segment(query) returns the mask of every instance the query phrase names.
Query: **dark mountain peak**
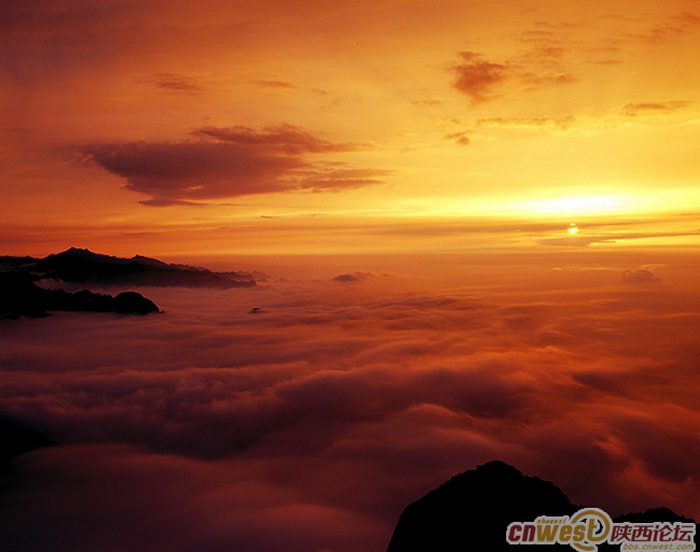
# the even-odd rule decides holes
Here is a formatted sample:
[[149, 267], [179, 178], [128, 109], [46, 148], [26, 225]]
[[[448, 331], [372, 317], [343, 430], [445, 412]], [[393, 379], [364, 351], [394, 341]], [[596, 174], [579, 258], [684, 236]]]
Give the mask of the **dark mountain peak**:
[[[406, 507], [400, 517], [386, 552], [470, 552], [474, 551], [513, 552], [514, 547], [506, 542], [506, 530], [511, 522], [530, 522], [541, 516], [571, 516], [583, 507], [570, 502], [566, 495], [553, 483], [533, 476], [526, 476], [514, 467], [497, 459], [461, 473]], [[615, 523], [690, 522], [694, 521], [678, 515], [668, 508], [655, 508], [642, 513], [632, 513], [614, 518]], [[528, 550], [552, 550], [552, 546], [528, 544]], [[603, 544], [599, 551], [619, 550], [619, 546]]]
[[88, 249], [73, 246], [66, 250], [38, 259], [30, 257], [0, 257], [0, 318], [16, 318], [20, 316], [46, 316], [49, 310], [109, 311], [128, 314], [146, 314], [158, 311], [158, 307], [151, 301], [135, 292], [123, 292], [114, 297], [85, 290], [73, 294], [63, 290], [50, 290], [37, 286], [34, 282], [49, 279], [73, 284], [107, 286], [149, 286], [227, 288], [256, 286], [255, 277], [249, 273], [239, 272], [214, 272], [207, 269], [168, 263], [140, 255], [129, 258], [122, 258], [93, 252]]
[[47, 316], [49, 311], [57, 311], [113, 312], [123, 314], [135, 314], [142, 315], [159, 312], [158, 307], [150, 300], [135, 292], [123, 292], [114, 297], [107, 294], [94, 293], [87, 290], [70, 293], [61, 289], [46, 289], [36, 286], [28, 272], [0, 272], [0, 319], [14, 319], [24, 316], [37, 318]]
[[110, 260], [119, 260], [118, 257], [95, 253], [88, 249], [71, 246], [69, 249], [55, 254], [48, 255], [45, 259], [52, 258], [84, 260], [92, 260], [94, 261], [99, 260], [103, 261]]
[[391, 540], [387, 552], [424, 552], [436, 550], [443, 552], [479, 550], [499, 552], [513, 549], [505, 540], [505, 532], [509, 522], [532, 520], [541, 515], [571, 515], [580, 508], [572, 504], [563, 492], [551, 482], [525, 475], [509, 464], [495, 460], [454, 476], [448, 481], [411, 504], [402, 513]]
[[655, 507], [642, 512], [630, 512], [616, 517], [615, 522], [641, 522], [645, 523], [664, 522], [695, 522], [690, 518], [681, 516], [669, 508], [665, 507]]
[[476, 471], [484, 475], [506, 477], [523, 477], [523, 474], [515, 467], [506, 463], [506, 462], [499, 460], [493, 460], [476, 467]]
[[[537, 507], [544, 507], [548, 509], [550, 504], [556, 508], [575, 509], [566, 496], [554, 483], [532, 476], [527, 476], [511, 465], [499, 460], [494, 460], [454, 476], [447, 482], [428, 494], [426, 498], [434, 493], [458, 500], [465, 495], [477, 496], [482, 504], [491, 504], [495, 507], [504, 508], [500, 504], [504, 493], [530, 496], [530, 501]], [[549, 513], [543, 511], [539, 514]]]
[[75, 255], [80, 254], [88, 254], [93, 255], [95, 254], [88, 249], [86, 248], [80, 248], [73, 246], [70, 247], [70, 248], [65, 251], [58, 254], [59, 255], [64, 254], [71, 254]]
[[[166, 263], [157, 259], [136, 255], [130, 258], [124, 258], [96, 253], [86, 248], [73, 247], [56, 254], [51, 254], [35, 262], [30, 268], [37, 278], [48, 278], [66, 282], [105, 285], [205, 287], [224, 288], [256, 286], [255, 279], [246, 273], [222, 273], [184, 265]], [[12, 264], [8, 261], [7, 266], [19, 266], [16, 261]]]

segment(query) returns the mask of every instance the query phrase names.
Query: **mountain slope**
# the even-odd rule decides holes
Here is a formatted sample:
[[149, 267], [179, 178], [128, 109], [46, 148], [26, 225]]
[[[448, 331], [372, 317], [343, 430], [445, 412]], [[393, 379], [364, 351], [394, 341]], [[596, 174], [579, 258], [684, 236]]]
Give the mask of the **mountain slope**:
[[[515, 468], [501, 461], [492, 461], [460, 474], [406, 507], [400, 517], [388, 546], [387, 552], [513, 552], [521, 548], [506, 541], [506, 531], [510, 523], [534, 521], [538, 516], [570, 516], [583, 507], [572, 504], [563, 492], [552, 483], [536, 477], [525, 476]], [[613, 519], [615, 523], [630, 522], [646, 523], [657, 522], [693, 522], [666, 508], [657, 508], [643, 513], [630, 513]], [[567, 545], [537, 545], [527, 544], [526, 550], [574, 550]], [[621, 546], [604, 544], [599, 547], [599, 551], [619, 551]]]
[[138, 255], [128, 259], [96, 253], [86, 249], [72, 247], [68, 250], [39, 259], [30, 257], [0, 257], [0, 270], [11, 271], [21, 270], [30, 272], [36, 280], [46, 278], [71, 283], [113, 285], [150, 286], [210, 287], [223, 289], [237, 287], [251, 287], [256, 285], [254, 275], [242, 272], [215, 272], [202, 268], [167, 263]]

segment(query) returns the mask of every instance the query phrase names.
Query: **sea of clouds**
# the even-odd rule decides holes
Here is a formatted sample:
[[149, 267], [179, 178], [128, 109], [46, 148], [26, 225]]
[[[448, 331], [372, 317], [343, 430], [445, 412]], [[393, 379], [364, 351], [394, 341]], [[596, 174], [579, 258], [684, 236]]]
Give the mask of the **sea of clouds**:
[[[144, 317], [56, 312], [47, 319], [3, 321], [0, 328], [0, 411], [44, 430], [61, 445], [34, 451], [17, 459], [18, 482], [3, 498], [0, 535], [16, 551], [260, 552], [378, 552], [385, 549], [401, 509], [453, 475], [492, 459], [504, 459], [526, 473], [556, 482], [574, 502], [603, 508], [613, 514], [663, 505], [699, 519], [700, 446], [697, 392], [700, 316], [698, 292], [667, 277], [628, 278], [620, 267], [560, 266], [539, 270], [504, 264], [488, 276], [471, 266], [446, 267], [450, 278], [417, 277], [409, 269], [384, 272], [362, 266], [334, 269], [331, 260], [325, 270], [270, 279], [254, 289], [204, 290], [142, 288], [165, 312]], [[629, 265], [625, 270], [658, 270]]]

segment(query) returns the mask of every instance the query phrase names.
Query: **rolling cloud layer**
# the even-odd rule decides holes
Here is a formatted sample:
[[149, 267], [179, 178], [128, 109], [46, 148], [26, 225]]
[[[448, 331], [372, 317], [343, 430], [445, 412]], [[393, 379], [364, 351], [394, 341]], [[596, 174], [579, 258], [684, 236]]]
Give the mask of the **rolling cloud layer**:
[[106, 315], [60, 314], [47, 319], [4, 324], [0, 357], [3, 368], [0, 410], [47, 430], [62, 446], [34, 451], [19, 460], [26, 486], [14, 491], [0, 534], [26, 551], [43, 550], [48, 538], [55, 550], [122, 550], [139, 541], [139, 550], [339, 551], [383, 550], [402, 507], [449, 476], [496, 457], [558, 483], [574, 501], [596, 505], [615, 513], [665, 504], [686, 515], [700, 516], [697, 506], [700, 415], [691, 390], [697, 383], [697, 348], [691, 337], [699, 330], [698, 297], [654, 276], [649, 267], [623, 271], [564, 267], [550, 274], [546, 285], [533, 287], [515, 265], [506, 269], [515, 283], [509, 286], [424, 286], [408, 275], [374, 272], [361, 267], [311, 280], [281, 280], [258, 290], [150, 290], [165, 314], [133, 321]]

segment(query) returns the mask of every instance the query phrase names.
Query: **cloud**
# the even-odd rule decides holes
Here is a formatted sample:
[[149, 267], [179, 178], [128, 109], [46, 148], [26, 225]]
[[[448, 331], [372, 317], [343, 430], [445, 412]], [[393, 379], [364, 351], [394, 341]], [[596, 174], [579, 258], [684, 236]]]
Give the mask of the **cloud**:
[[546, 87], [546, 86], [572, 83], [577, 81], [577, 78], [571, 73], [564, 71], [545, 71], [543, 72], [523, 72], [519, 74], [519, 80], [528, 87], [535, 88]]
[[572, 83], [578, 80], [574, 74], [560, 66], [560, 58], [566, 53], [562, 47], [550, 45], [541, 45], [533, 50], [529, 50], [502, 63], [485, 60], [480, 53], [467, 51], [458, 53], [462, 61], [451, 66], [451, 70], [457, 73], [457, 78], [453, 85], [456, 89], [470, 97], [473, 105], [495, 99], [499, 88], [508, 81], [517, 83], [522, 91], [532, 91], [540, 88]]
[[549, 238], [541, 239], [537, 241], [540, 245], [553, 246], [563, 246], [586, 247], [593, 244], [609, 244], [621, 241], [662, 237], [670, 237], [695, 236], [700, 235], [700, 231], [694, 230], [690, 230], [683, 232], [654, 232], [642, 233], [636, 232], [609, 234], [599, 234], [568, 236], [560, 238]]
[[641, 268], [642, 269], [631, 270], [627, 270], [623, 272], [622, 278], [623, 282], [630, 283], [653, 283], [660, 282], [661, 278], [655, 275], [652, 271], [647, 269]]
[[670, 113], [689, 106], [691, 102], [687, 101], [669, 101], [665, 102], [652, 102], [632, 104], [626, 104], [623, 109], [623, 113], [625, 116], [632, 117], [643, 115], [663, 114]]
[[318, 191], [354, 188], [379, 183], [386, 172], [372, 169], [333, 168], [309, 159], [310, 154], [326, 154], [356, 150], [359, 146], [352, 144], [335, 144], [290, 125], [280, 125], [259, 131], [241, 126], [224, 128], [204, 127], [191, 132], [201, 140], [177, 142], [137, 142], [89, 145], [81, 148], [82, 155], [108, 171], [125, 179], [127, 189], [151, 196], [144, 204], [153, 206], [190, 205], [200, 201], [258, 194], [304, 190]]
[[259, 132], [247, 127], [240, 126], [230, 127], [204, 127], [191, 132], [190, 135], [206, 138], [212, 138], [221, 142], [237, 144], [242, 146], [257, 147], [274, 150], [289, 155], [298, 155], [308, 153], [320, 153], [350, 151], [359, 148], [354, 144], [335, 144], [323, 139], [318, 138], [298, 127], [292, 125], [284, 124], [278, 126], [265, 128], [263, 132]]
[[[51, 451], [38, 451], [31, 456], [32, 472], [24, 482], [31, 488], [28, 496], [18, 492], [11, 523], [0, 523], [4, 544], [10, 548], [30, 552], [44, 551], [48, 540], [55, 552], [82, 550], [124, 550], [136, 547], [142, 552], [159, 552], [166, 550], [225, 552], [233, 549], [248, 552], [321, 550], [331, 542], [337, 552], [373, 549], [392, 529], [363, 512], [326, 503], [320, 498], [311, 498], [308, 492], [280, 481], [273, 471], [285, 467], [279, 463], [252, 467], [244, 462], [206, 462], [174, 456], [149, 454], [135, 447], [110, 445], [64, 446]], [[80, 528], [67, 531], [65, 525], [80, 519]], [[307, 471], [300, 464], [296, 473]]]
[[593, 244], [606, 244], [615, 243], [622, 236], [602, 235], [591, 235], [587, 236], [569, 236], [558, 238], [547, 238], [538, 240], [537, 244], [548, 246], [581, 247], [586, 247]]
[[492, 98], [494, 93], [494, 89], [508, 77], [505, 65], [484, 60], [480, 54], [468, 51], [458, 53], [462, 60], [451, 69], [458, 74], [454, 83], [454, 87], [469, 96], [474, 103], [484, 102]]
[[297, 155], [276, 155], [263, 149], [223, 143], [147, 143], [136, 143], [95, 145], [83, 148], [82, 153], [106, 170], [127, 180], [126, 189], [149, 195], [162, 205], [180, 203], [184, 200], [212, 199], [282, 191], [294, 188], [294, 184], [284, 179], [287, 175], [307, 166]]
[[336, 191], [362, 187], [382, 183], [381, 177], [391, 174], [391, 171], [374, 169], [333, 169], [315, 170], [300, 171], [300, 175], [303, 177], [299, 182], [299, 189], [309, 189], [315, 192]]
[[441, 100], [433, 99], [423, 99], [419, 100], [412, 100], [410, 103], [414, 105], [431, 107], [443, 105], [441, 104], [445, 103]]
[[205, 87], [200, 79], [194, 76], [181, 74], [169, 73], [158, 73], [148, 80], [159, 88], [177, 92], [196, 93], [204, 91]]
[[571, 32], [571, 25], [556, 26], [543, 24], [539, 21], [537, 28], [524, 31], [518, 34], [518, 39], [526, 48], [517, 58], [520, 66], [534, 66], [551, 69], [559, 65], [568, 52], [570, 47], [567, 43], [567, 34]]
[[357, 282], [361, 281], [373, 276], [374, 274], [368, 271], [364, 272], [360, 271], [356, 271], [352, 273], [346, 273], [340, 274], [332, 278], [332, 281], [344, 283], [348, 283]]
[[501, 127], [507, 127], [531, 129], [551, 129], [568, 130], [577, 124], [577, 119], [571, 116], [557, 118], [549, 117], [515, 118], [495, 117], [477, 119], [477, 126], [492, 127], [490, 126]]
[[458, 132], [454, 133], [448, 134], [445, 138], [449, 140], [453, 140], [459, 145], [471, 145], [471, 140], [467, 132]]
[[293, 90], [298, 88], [296, 86], [288, 82], [276, 80], [258, 80], [256, 81], [252, 81], [252, 83], [261, 87], [266, 88], [282, 90]]
[[657, 21], [653, 26], [642, 32], [629, 34], [628, 37], [635, 41], [641, 41], [651, 43], [665, 43], [682, 39], [683, 36], [697, 31], [700, 26], [700, 17], [694, 13], [685, 11], [670, 16], [661, 21]]
[[617, 59], [609, 58], [604, 59], [591, 59], [587, 61], [588, 64], [607, 66], [619, 65], [623, 63], [621, 60]]
[[[609, 264], [552, 273], [539, 264], [524, 271], [520, 260], [470, 257], [468, 271], [461, 257], [431, 267], [446, 285], [408, 278], [367, 278], [358, 286], [334, 282], [332, 275], [361, 277], [328, 261], [320, 277], [287, 279], [258, 289], [225, 291], [154, 289], [153, 299], [167, 312], [161, 317], [127, 322], [108, 315], [68, 314], [3, 326], [0, 335], [0, 410], [47, 430], [63, 446], [33, 452], [20, 460], [26, 488], [12, 491], [0, 527], [17, 550], [42, 551], [49, 536], [57, 551], [123, 549], [137, 536], [142, 552], [157, 552], [175, 547], [184, 550], [306, 551], [327, 549], [342, 552], [382, 549], [402, 508], [452, 475], [498, 457], [528, 472], [554, 481], [577, 502], [596, 504], [614, 513], [665, 504], [687, 515], [699, 515], [700, 471], [693, 460], [698, 449], [695, 359], [700, 318], [695, 308], [697, 289], [678, 297], [678, 290], [619, 285], [620, 268]], [[503, 278], [468, 282], [480, 263], [493, 264], [489, 269]], [[668, 256], [666, 271], [687, 265], [689, 258]], [[249, 316], [253, 305], [265, 311], [263, 316]], [[67, 521], [82, 519], [80, 530]], [[656, 269], [637, 262], [641, 271]]]

